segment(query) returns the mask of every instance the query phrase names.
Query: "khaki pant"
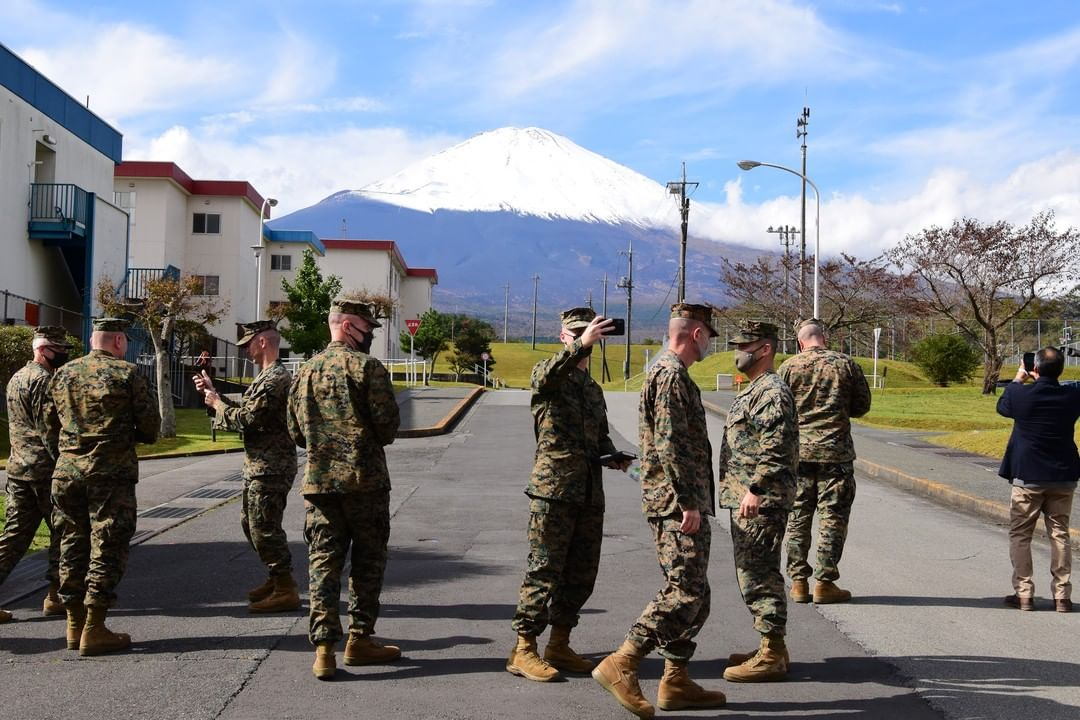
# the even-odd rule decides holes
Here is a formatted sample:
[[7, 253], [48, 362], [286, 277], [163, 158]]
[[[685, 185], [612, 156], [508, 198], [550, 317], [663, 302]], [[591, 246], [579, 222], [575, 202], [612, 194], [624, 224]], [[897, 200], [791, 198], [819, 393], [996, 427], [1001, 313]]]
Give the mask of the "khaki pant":
[[1010, 557], [1013, 568], [1012, 582], [1016, 594], [1021, 597], [1034, 597], [1034, 592], [1031, 541], [1038, 518], [1042, 515], [1051, 547], [1051, 571], [1053, 578], [1053, 594], [1055, 599], [1069, 599], [1071, 595], [1071, 550], [1069, 532], [1069, 519], [1075, 488], [1036, 488], [1013, 486], [1011, 494], [1010, 525]]

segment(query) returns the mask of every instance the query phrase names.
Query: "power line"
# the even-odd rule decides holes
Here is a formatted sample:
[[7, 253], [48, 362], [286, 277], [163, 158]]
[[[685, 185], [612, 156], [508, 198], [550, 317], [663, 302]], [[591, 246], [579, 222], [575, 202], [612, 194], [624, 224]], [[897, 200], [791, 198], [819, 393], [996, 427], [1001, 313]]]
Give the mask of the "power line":
[[682, 162], [682, 181], [667, 182], [668, 193], [679, 197], [681, 220], [681, 237], [679, 271], [679, 281], [678, 302], [684, 302], [686, 293], [685, 281], [686, 255], [688, 224], [688, 219], [690, 203], [687, 193], [687, 187], [692, 186], [696, 189], [700, 183], [694, 182], [688, 182], [686, 178], [686, 163]]

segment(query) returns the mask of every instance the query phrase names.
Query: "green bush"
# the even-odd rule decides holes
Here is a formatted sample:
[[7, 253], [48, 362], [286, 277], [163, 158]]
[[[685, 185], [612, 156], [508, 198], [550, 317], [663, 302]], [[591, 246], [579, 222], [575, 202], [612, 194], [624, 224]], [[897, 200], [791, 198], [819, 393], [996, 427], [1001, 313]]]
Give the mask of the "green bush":
[[[0, 389], [5, 388], [12, 375], [33, 358], [32, 344], [34, 329], [30, 326], [0, 326]], [[68, 334], [68, 342], [75, 346], [68, 352], [71, 358], [79, 357], [84, 352], [82, 342]]]
[[911, 350], [912, 361], [924, 372], [930, 381], [942, 387], [947, 387], [950, 382], [965, 382], [971, 378], [980, 364], [981, 358], [980, 352], [963, 338], [957, 335], [931, 335], [916, 343]]

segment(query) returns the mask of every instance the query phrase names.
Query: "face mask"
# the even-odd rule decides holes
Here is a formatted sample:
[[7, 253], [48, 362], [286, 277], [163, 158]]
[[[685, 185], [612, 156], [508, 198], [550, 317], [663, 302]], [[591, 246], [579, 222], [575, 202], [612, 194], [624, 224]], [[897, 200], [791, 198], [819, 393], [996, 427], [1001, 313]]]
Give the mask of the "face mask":
[[52, 357], [49, 361], [49, 363], [53, 369], [57, 369], [66, 363], [69, 358], [69, 354], [65, 352], [62, 353], [54, 351]]
[[359, 332], [359, 340], [356, 335], [350, 333], [350, 337], [354, 343], [354, 349], [365, 354], [369, 354], [373, 339], [373, 334], [369, 333]]
[[735, 350], [734, 354], [735, 358], [735, 364], [737, 369], [742, 372], [747, 372], [754, 363], [756, 359], [755, 356], [757, 349], [753, 351], [747, 351]]

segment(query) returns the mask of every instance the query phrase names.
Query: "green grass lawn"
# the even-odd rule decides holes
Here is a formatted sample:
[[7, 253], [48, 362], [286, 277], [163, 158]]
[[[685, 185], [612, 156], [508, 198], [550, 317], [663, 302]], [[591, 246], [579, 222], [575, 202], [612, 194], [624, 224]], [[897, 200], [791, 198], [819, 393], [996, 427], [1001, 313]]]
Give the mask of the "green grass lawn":
[[[47, 547], [49, 543], [49, 538], [48, 529], [43, 521], [37, 529], [34, 539], [28, 553], [36, 551]], [[6, 494], [0, 494], [0, 516], [6, 517]]]

